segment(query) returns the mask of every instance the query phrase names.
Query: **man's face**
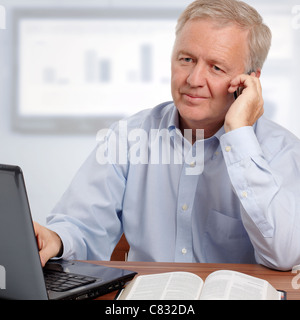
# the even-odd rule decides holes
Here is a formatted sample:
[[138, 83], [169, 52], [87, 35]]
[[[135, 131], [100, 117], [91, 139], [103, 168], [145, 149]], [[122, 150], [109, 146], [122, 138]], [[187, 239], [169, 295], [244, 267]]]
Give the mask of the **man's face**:
[[188, 128], [194, 129], [199, 128], [205, 129], [205, 137], [212, 135], [222, 126], [225, 116], [230, 106], [234, 102], [233, 94], [228, 92], [230, 81], [236, 76], [245, 72], [245, 62], [248, 56], [248, 51], [247, 32], [240, 29], [235, 25], [229, 25], [221, 28], [216, 26], [212, 20], [207, 19], [203, 20], [191, 20], [186, 23], [178, 35], [175, 42], [172, 57], [172, 77], [171, 84], [173, 100], [181, 116], [181, 129]]

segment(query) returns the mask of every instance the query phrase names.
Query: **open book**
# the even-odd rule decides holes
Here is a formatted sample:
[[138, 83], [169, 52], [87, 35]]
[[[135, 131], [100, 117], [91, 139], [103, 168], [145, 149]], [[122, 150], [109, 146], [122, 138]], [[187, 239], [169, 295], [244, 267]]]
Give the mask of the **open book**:
[[212, 273], [206, 278], [205, 282], [198, 276], [192, 273], [186, 272], [174, 272], [137, 276], [119, 295], [118, 300], [280, 300], [285, 299], [283, 292], [278, 291], [265, 280], [234, 271], [220, 270]]

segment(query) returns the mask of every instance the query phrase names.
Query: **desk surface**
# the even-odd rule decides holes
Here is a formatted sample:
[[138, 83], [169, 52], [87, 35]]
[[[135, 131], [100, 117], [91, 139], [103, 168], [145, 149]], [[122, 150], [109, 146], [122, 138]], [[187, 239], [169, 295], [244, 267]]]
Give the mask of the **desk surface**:
[[[290, 271], [284, 272], [272, 270], [261, 265], [251, 264], [222, 264], [200, 263], [168, 263], [146, 262], [132, 262], [110, 261], [89, 261], [87, 262], [113, 267], [126, 269], [138, 272], [139, 275], [144, 274], [150, 274], [177, 271], [185, 271], [194, 273], [198, 275], [204, 280], [211, 272], [218, 270], [233, 270], [267, 280], [270, 283], [277, 289], [287, 291], [287, 300], [300, 300], [300, 289], [297, 290], [292, 287], [292, 280], [297, 274]], [[102, 300], [109, 300], [115, 297], [116, 291], [98, 298]], [[294, 282], [300, 285], [300, 280], [294, 279]]]

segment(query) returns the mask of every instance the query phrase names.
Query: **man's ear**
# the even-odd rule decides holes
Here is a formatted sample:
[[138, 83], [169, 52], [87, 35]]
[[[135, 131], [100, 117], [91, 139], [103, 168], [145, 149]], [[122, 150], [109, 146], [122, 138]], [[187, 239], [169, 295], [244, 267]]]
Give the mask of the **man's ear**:
[[257, 69], [255, 73], [255, 76], [258, 78], [260, 78], [261, 73], [261, 69]]

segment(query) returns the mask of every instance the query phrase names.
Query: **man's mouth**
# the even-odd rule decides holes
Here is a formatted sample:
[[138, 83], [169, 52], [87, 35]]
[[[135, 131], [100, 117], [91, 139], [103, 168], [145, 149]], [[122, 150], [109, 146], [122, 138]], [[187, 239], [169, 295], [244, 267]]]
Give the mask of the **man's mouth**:
[[196, 103], [194, 102], [199, 102], [203, 100], [207, 100], [209, 98], [204, 96], [198, 95], [196, 95], [188, 93], [182, 93], [182, 96], [188, 101], [192, 102]]

